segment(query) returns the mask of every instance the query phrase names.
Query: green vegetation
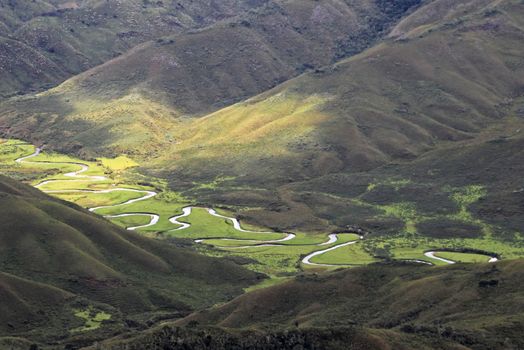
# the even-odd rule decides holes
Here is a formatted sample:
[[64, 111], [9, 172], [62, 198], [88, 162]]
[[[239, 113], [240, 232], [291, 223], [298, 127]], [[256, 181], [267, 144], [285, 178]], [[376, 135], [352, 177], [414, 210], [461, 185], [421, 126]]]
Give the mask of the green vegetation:
[[126, 156], [120, 156], [112, 159], [110, 158], [100, 158], [100, 160], [103, 166], [113, 171], [120, 171], [135, 167], [137, 167], [139, 164], [134, 161]]
[[[325, 234], [316, 234], [296, 233], [296, 237], [291, 240], [279, 242], [279, 244], [288, 246], [303, 245], [316, 245], [321, 244], [327, 241], [327, 238]], [[253, 242], [242, 240], [237, 240], [233, 239], [225, 241], [218, 239], [205, 239], [204, 243], [215, 246], [220, 247], [248, 246], [253, 245], [260, 244], [260, 242]], [[250, 234], [250, 239], [256, 240], [260, 240], [258, 234]]]
[[311, 261], [314, 263], [326, 264], [341, 265], [349, 265], [353, 266], [360, 265], [366, 265], [380, 260], [375, 258], [363, 249], [363, 244], [357, 243], [340, 248], [314, 257]]
[[[428, 268], [407, 264], [379, 264], [337, 271], [323, 275], [302, 275], [273, 287], [260, 289], [213, 309], [195, 313], [170, 325], [155, 329], [155, 337], [136, 336], [135, 341], [145, 347], [154, 341], [168, 347], [174, 343], [173, 339], [184, 339], [187, 344], [194, 341], [190, 334], [175, 330], [190, 329], [189, 324], [197, 325], [193, 332], [212, 332], [206, 328], [219, 324], [223, 334], [213, 334], [212, 341], [217, 341], [217, 349], [222, 349], [219, 344], [227, 339], [234, 344], [236, 334], [245, 337], [248, 333], [252, 343], [261, 346], [265, 337], [287, 340], [281, 348], [292, 349], [295, 344], [292, 339], [298, 339], [297, 344], [305, 337], [318, 348], [335, 349], [347, 349], [347, 344], [355, 344], [353, 349], [363, 350], [406, 349], [437, 349], [441, 350], [470, 348], [472, 344], [491, 349], [518, 348], [524, 345], [521, 333], [524, 322], [521, 282], [524, 277], [524, 259], [491, 264], [474, 264], [447, 266], [443, 268]], [[108, 340], [107, 345], [125, 344], [125, 340]], [[274, 329], [285, 329], [287, 334], [273, 335]], [[264, 335], [259, 338], [247, 332], [258, 332]], [[333, 339], [346, 339], [341, 343], [332, 343]], [[336, 330], [347, 335], [349, 339], [342, 338]], [[323, 333], [328, 328], [329, 336]]]
[[169, 231], [165, 232], [166, 235], [179, 238], [201, 239], [204, 238], [223, 238], [240, 239], [263, 240], [277, 240], [283, 238], [283, 235], [278, 233], [247, 233], [235, 230], [229, 220], [224, 219], [212, 216], [208, 213], [206, 209], [200, 208], [194, 208], [191, 214], [187, 217], [181, 219], [180, 221], [189, 223], [191, 226], [185, 230], [175, 231]]
[[79, 309], [74, 309], [74, 315], [79, 318], [85, 320], [85, 324], [82, 326], [71, 330], [72, 333], [79, 332], [83, 332], [95, 330], [101, 327], [102, 323], [107, 320], [111, 319], [111, 315], [103, 311], [99, 311], [95, 310], [91, 307], [89, 307], [83, 310]]
[[[150, 239], [121, 229], [98, 216], [8, 178], [0, 175], [0, 267], [0, 288], [2, 292], [2, 313], [0, 317], [0, 332], [5, 336], [26, 336], [37, 342], [69, 341], [70, 337], [83, 340], [131, 330], [124, 320], [141, 327], [158, 322], [158, 318], [176, 318], [194, 309], [210, 306], [228, 300], [261, 280], [260, 276], [228, 260], [207, 257], [169, 243]], [[74, 335], [63, 334], [68, 328]], [[85, 321], [77, 328], [79, 318]], [[87, 330], [91, 335], [84, 335]]]
[[[57, 197], [68, 201], [73, 202], [83, 207], [88, 208], [99, 206], [113, 205], [122, 203], [132, 199], [141, 198], [143, 194], [134, 192], [116, 191], [115, 192], [103, 193], [79, 193], [75, 194], [63, 193], [57, 193], [56, 195]], [[44, 191], [48, 189], [44, 187]]]
[[[157, 224], [140, 230], [143, 234], [166, 238], [191, 239], [206, 239], [204, 243], [221, 249], [219, 250], [203, 246], [198, 248], [210, 256], [236, 256], [254, 260], [246, 266], [257, 272], [262, 272], [274, 277], [275, 281], [266, 282], [262, 285], [270, 285], [282, 279], [284, 275], [297, 272], [300, 268], [299, 259], [303, 256], [320, 249], [328, 248], [357, 239], [356, 235], [341, 234], [338, 241], [329, 245], [318, 246], [328, 240], [326, 234], [313, 234], [297, 233], [294, 239], [282, 242], [276, 247], [258, 247], [263, 241], [280, 240], [288, 235], [283, 233], [263, 232], [264, 229], [250, 225], [244, 225], [245, 228], [256, 232], [243, 232], [236, 230], [228, 220], [210, 215], [205, 208], [194, 208], [189, 216], [179, 219], [190, 224], [189, 229], [177, 230], [178, 226], [170, 222], [170, 218], [182, 212], [182, 208], [188, 205], [181, 196], [173, 192], [166, 191], [150, 199], [125, 205], [100, 209], [97, 213], [104, 215], [118, 215], [124, 213], [154, 213], [159, 215], [160, 219]], [[51, 178], [40, 178], [36, 183], [51, 179], [54, 181], [42, 186], [42, 190], [59, 191], [73, 191], [52, 193], [59, 198], [74, 202], [85, 207], [108, 206], [143, 197], [141, 193], [121, 191], [93, 193], [74, 192], [75, 189], [104, 190], [114, 188], [113, 181], [108, 174], [112, 174], [111, 169], [102, 168], [103, 163], [85, 162], [74, 158], [55, 154], [43, 153], [22, 164], [22, 168], [27, 166], [39, 171], [41, 166], [49, 167], [66, 172], [79, 170], [80, 166], [69, 163], [86, 164], [90, 168], [79, 176], [107, 176], [105, 180], [85, 178], [81, 181], [55, 172]], [[149, 221], [147, 217], [138, 216], [111, 218], [116, 224], [125, 227], [146, 225]], [[130, 188], [145, 190], [157, 190], [131, 183], [124, 185]], [[220, 210], [219, 214], [233, 216], [230, 212]], [[17, 157], [18, 153], [11, 152], [11, 157]], [[251, 248], [237, 248], [240, 246], [254, 246]], [[0, 148], [7, 147], [9, 143], [4, 143]], [[352, 259], [345, 262], [350, 264]]]
[[[61, 191], [78, 189], [103, 190], [114, 188], [117, 175], [119, 180], [118, 186], [142, 190], [155, 190], [163, 188], [156, 197], [122, 206], [110, 206], [143, 197], [143, 193], [120, 191], [104, 193], [85, 193], [79, 192], [53, 193], [58, 197], [86, 207], [109, 206], [96, 212], [102, 215], [117, 215], [125, 213], [153, 213], [161, 216], [157, 224], [140, 229], [141, 234], [153, 237], [184, 239], [189, 242], [198, 239], [205, 240], [196, 248], [208, 256], [246, 258], [246, 267], [271, 276], [270, 281], [264, 282], [259, 286], [271, 285], [309, 266], [300, 263], [301, 258], [316, 251], [333, 247], [356, 239], [356, 235], [339, 235], [338, 241], [329, 245], [319, 245], [327, 241], [327, 234], [297, 233], [294, 239], [267, 246], [263, 242], [283, 239], [286, 234], [267, 232], [264, 228], [242, 224], [245, 228], [259, 233], [243, 232], [234, 229], [231, 221], [210, 215], [205, 208], [194, 208], [189, 216], [178, 219], [182, 222], [190, 224], [189, 228], [177, 230], [179, 226], [170, 222], [169, 218], [182, 214], [182, 209], [191, 203], [178, 193], [167, 190], [161, 180], [139, 177], [122, 164], [129, 164], [126, 158], [120, 158], [116, 164], [107, 161], [87, 162], [58, 154], [45, 153], [30, 159], [30, 163], [19, 165], [21, 172], [26, 166], [40, 172], [42, 176], [34, 184], [49, 179], [58, 180], [41, 187], [45, 190]], [[456, 211], [438, 215], [420, 213], [417, 202], [410, 202], [400, 195], [401, 202], [378, 202], [372, 197], [389, 189], [398, 194], [419, 184], [412, 181], [396, 177], [372, 182], [359, 197], [350, 200], [353, 205], [374, 210], [381, 217], [398, 219], [404, 226], [396, 234], [383, 236], [371, 235], [361, 242], [330, 251], [312, 258], [312, 262], [318, 264], [350, 266], [368, 264], [387, 259], [424, 261], [437, 265], [446, 265], [442, 262], [425, 256], [423, 251], [447, 248], [456, 250], [473, 249], [498, 254], [505, 259], [523, 256], [524, 244], [494, 239], [489, 235], [482, 235], [477, 238], [471, 232], [473, 225], [483, 228], [492, 226], [473, 217], [470, 211], [471, 206], [487, 194], [483, 186], [466, 186], [462, 188], [443, 186], [442, 190], [457, 207]], [[7, 141], [0, 146], [5, 166], [21, 155], [31, 154], [34, 149], [19, 141]], [[151, 219], [147, 216], [129, 216], [110, 219], [120, 227], [131, 227], [147, 225]], [[81, 163], [90, 166], [81, 176], [106, 176], [105, 180], [87, 178], [83, 181], [64, 176], [64, 172], [78, 171], [81, 167], [70, 163]], [[456, 261], [470, 262], [485, 261], [485, 256], [454, 253], [461, 258]], [[202, 185], [200, 189], [217, 189], [232, 178], [216, 178], [214, 182]], [[235, 216], [232, 212], [220, 210], [220, 215]], [[45, 169], [54, 169], [51, 178]], [[464, 231], [463, 235], [457, 230], [461, 224]], [[156, 187], [144, 186], [145, 181]], [[340, 200], [340, 196], [330, 196], [335, 200]], [[113, 164], [111, 170], [103, 165]]]
[[217, 178], [211, 182], [207, 183], [203, 183], [199, 184], [198, 183], [194, 183], [196, 189], [215, 189], [219, 187], [222, 183], [232, 180], [234, 180], [234, 177], [219, 177], [221, 178]]
[[[79, 348], [118, 334], [117, 348], [190, 347], [196, 337], [213, 349], [221, 346], [263, 348], [270, 340], [275, 348], [338, 348], [395, 349], [522, 348], [522, 263], [515, 259], [524, 257], [523, 175], [524, 171], [524, 100], [522, 96], [524, 17], [522, 1], [447, 0], [355, 1], [320, 0], [252, 1], [131, 0], [127, 1], [0, 0], [0, 118], [2, 135], [23, 138], [46, 147], [46, 152], [23, 163], [14, 160], [35, 151], [33, 145], [15, 140], [0, 143], [0, 171], [52, 194], [54, 198], [0, 176], [0, 278], [2, 347], [40, 348], [12, 338], [24, 337], [63, 348]], [[203, 207], [218, 207], [223, 215], [239, 217], [248, 233], [234, 228], [230, 220], [210, 215]], [[419, 263], [447, 264], [431, 258], [432, 251], [440, 257], [469, 264], [431, 268]], [[149, 332], [134, 345], [130, 339], [139, 331], [158, 324], [164, 327], [159, 333]], [[201, 206], [175, 224], [169, 220], [191, 205]], [[331, 232], [357, 232], [359, 236], [340, 233], [338, 241], [326, 240]], [[76, 206], [106, 206], [95, 215]], [[184, 318], [189, 312], [213, 305], [213, 309]], [[480, 265], [492, 254], [503, 261]], [[148, 214], [104, 219], [100, 215], [117, 216], [128, 213]], [[233, 328], [209, 331], [198, 324]], [[275, 242], [287, 236], [289, 232], [298, 232], [293, 240]], [[121, 227], [146, 226], [132, 233]], [[176, 318], [182, 330], [167, 325]], [[252, 292], [226, 304], [245, 290]], [[324, 252], [311, 258], [312, 267], [304, 256]]]
[[3, 168], [7, 168], [9, 164], [10, 166], [15, 164], [14, 160], [18, 158], [23, 156], [28, 155], [34, 152], [34, 148], [32, 145], [16, 140], [5, 140], [2, 144], [0, 151], [0, 161], [3, 167]]
[[453, 261], [465, 263], [486, 263], [489, 259], [489, 257], [485, 255], [465, 253], [449, 252], [438, 252], [434, 255], [438, 257], [439, 257]]
[[[91, 156], [113, 157], [124, 154], [141, 162], [152, 157], [157, 159], [172, 152], [186, 126], [186, 115], [204, 115], [272, 88], [279, 83], [361, 51], [386, 34], [386, 30], [419, 0], [405, 0], [397, 11], [377, 3], [348, 4], [337, 2], [327, 14], [330, 20], [323, 20], [317, 2], [296, 0], [273, 3], [282, 10], [277, 11], [265, 2], [233, 0], [215, 5], [184, 0], [180, 3], [131, 0], [126, 2], [91, 4], [62, 14], [49, 0], [49, 17], [36, 12], [23, 20], [16, 20], [24, 29], [16, 31], [15, 40], [1, 48], [9, 57], [16, 56], [15, 44], [24, 57], [35, 55], [42, 58], [41, 68], [15, 60], [9, 62], [19, 74], [10, 73], [0, 85], [0, 96], [18, 92], [30, 93], [49, 85], [53, 87], [41, 93], [9, 99], [0, 106], [0, 121], [19, 125], [21, 129], [13, 128], [18, 137], [41, 134], [47, 143], [57, 150], [76, 151], [78, 143], [83, 146], [82, 152]], [[298, 115], [286, 121], [280, 122], [258, 131], [259, 135], [292, 123], [297, 128]], [[192, 50], [196, 47], [205, 47], [205, 54], [196, 59]], [[195, 185], [212, 183], [218, 172], [212, 177]], [[23, 114], [12, 113], [13, 109], [24, 110]], [[323, 25], [310, 25], [313, 16], [315, 21]], [[179, 25], [166, 26], [170, 20]], [[213, 67], [213, 75], [205, 67]], [[87, 69], [89, 73], [77, 74]], [[26, 123], [34, 118], [36, 123]], [[24, 121], [17, 121], [15, 114]], [[175, 90], [169, 87], [180, 86]]]
[[111, 218], [111, 222], [120, 226], [124, 228], [142, 226], [142, 225], [146, 225], [150, 222], [150, 218], [149, 217], [136, 215], [137, 216], [130, 216], [114, 218]]
[[396, 203], [391, 205], [383, 206], [378, 207], [383, 210], [387, 216], [392, 216], [400, 219], [405, 222], [405, 231], [408, 233], [416, 233], [416, 228], [415, 226], [416, 222], [420, 217], [418, 216], [414, 205], [410, 203]]
[[[374, 259], [418, 259], [425, 249], [497, 247], [502, 256], [522, 256], [522, 237], [518, 220], [512, 219], [510, 229], [501, 217], [494, 223], [488, 214], [509, 204], [519, 205], [510, 192], [518, 190], [516, 177], [508, 188], [489, 166], [501, 151], [518, 155], [520, 136], [509, 132], [520, 128], [522, 120], [503, 118], [519, 101], [505, 98], [514, 95], [517, 74], [508, 73], [503, 54], [508, 46], [519, 50], [520, 21], [508, 13], [521, 13], [513, 3], [501, 2], [489, 18], [473, 10], [467, 17], [453, 10], [447, 15], [419, 10], [436, 21], [423, 24], [406, 19], [390, 35], [409, 40], [389, 41], [329, 67], [312, 71], [258, 96], [216, 111], [216, 85], [209, 81], [209, 91], [199, 83], [199, 95], [191, 88], [178, 90], [173, 104], [166, 105], [165, 91], [155, 94], [157, 87], [172, 83], [173, 78], [191, 87], [194, 80], [176, 75], [195, 60], [183, 55], [178, 58], [176, 74], [159, 63], [158, 70], [124, 79], [131, 67], [150, 61], [152, 51], [169, 57], [193, 45], [195, 40], [218, 38], [208, 50], [241, 31], [253, 43], [261, 42], [257, 16], [248, 14], [250, 26], [222, 24], [187, 37], [167, 38], [144, 45], [121, 60], [119, 65], [107, 64], [35, 97], [12, 100], [0, 108], [3, 123], [37, 136], [51, 129], [60, 133], [46, 133], [46, 142], [58, 149], [77, 152], [85, 157], [112, 157], [88, 162], [90, 174], [110, 176], [108, 181], [50, 182], [42, 190], [85, 189], [106, 189], [113, 185], [161, 192], [153, 199], [98, 211], [103, 215], [115, 215], [127, 212], [158, 213], [160, 222], [139, 232], [150, 236], [190, 240], [205, 238], [209, 247], [198, 247], [210, 255], [230, 254], [268, 260], [274, 274], [295, 269], [301, 255], [314, 250], [302, 245], [321, 243], [328, 232], [354, 227], [370, 232], [361, 246]], [[284, 231], [316, 231], [283, 244], [297, 250], [275, 262], [265, 253], [250, 252], [266, 250], [281, 256], [280, 247], [254, 247], [242, 252], [229, 252], [239, 245], [257, 245], [244, 239], [273, 240], [284, 237], [279, 233], [248, 234], [235, 231], [227, 220], [220, 220], [199, 209], [183, 220], [193, 224], [189, 229], [177, 231], [169, 219], [193, 202], [222, 204], [242, 215], [243, 220]], [[483, 28], [495, 20], [509, 24], [512, 33], [497, 41], [481, 29], [470, 30], [455, 59], [470, 62], [470, 57], [485, 57], [472, 63], [483, 77], [458, 68], [439, 55], [466, 28]], [[37, 181], [52, 178], [65, 180], [64, 171], [78, 170], [74, 165], [45, 164], [21, 166], [17, 178]], [[63, 198], [85, 206], [114, 204], [137, 195], [123, 192], [107, 194], [59, 194]], [[387, 21], [417, 2], [407, 2], [397, 8], [381, 7], [371, 17]], [[301, 24], [312, 5], [291, 1], [284, 6], [294, 17]], [[241, 89], [226, 90], [228, 103], [235, 101], [236, 90], [251, 95], [267, 82], [252, 84], [243, 80]], [[29, 129], [11, 121], [17, 109], [24, 110], [24, 118], [37, 120]], [[460, 165], [483, 160], [487, 162], [461, 178], [453, 174], [467, 173]], [[56, 154], [45, 154], [34, 160], [75, 161]], [[143, 217], [114, 219], [120, 225], [145, 222]], [[176, 118], [183, 114], [210, 113], [202, 118]], [[276, 72], [278, 77], [291, 74], [275, 68], [265, 72], [267, 77]], [[455, 25], [441, 27], [435, 24], [445, 17]], [[496, 80], [501, 84], [488, 92], [483, 87]], [[348, 26], [336, 16], [332, 19], [346, 32]], [[134, 89], [146, 80], [152, 91]], [[365, 43], [374, 34], [362, 30], [362, 38]], [[261, 72], [267, 57], [260, 57]], [[427, 67], [450, 73], [445, 76]], [[479, 152], [498, 147], [498, 152]], [[517, 159], [511, 159], [510, 164], [523, 164]], [[151, 174], [162, 176], [165, 180], [154, 179]], [[506, 72], [502, 78], [493, 71]], [[169, 192], [171, 187], [184, 193]], [[111, 82], [125, 80], [117, 86]], [[417, 67], [408, 72], [404, 67]]]
[[487, 193], [486, 189], [482, 186], [478, 185], [470, 185], [456, 191], [454, 191], [451, 197], [459, 206], [459, 212], [449, 216], [452, 218], [458, 219], [467, 222], [480, 225], [483, 229], [483, 233], [488, 237], [491, 237], [493, 234], [493, 227], [486, 223], [481, 220], [474, 218], [469, 209], [469, 206], [477, 202], [481, 199], [485, 197]]
[[[155, 39], [161, 40], [163, 36], [183, 33], [201, 26], [201, 18], [205, 17], [207, 25], [231, 16], [236, 13], [258, 8], [256, 4], [248, 5], [242, 1], [232, 1], [214, 6], [204, 3], [196, 4], [183, 0], [178, 8], [170, 3], [164, 6], [152, 1], [134, 0], [85, 6], [79, 6], [79, 1], [53, 0], [40, 0], [36, 1], [5, 1], [1, 3], [2, 12], [0, 16], [0, 51], [5, 53], [4, 63], [7, 68], [0, 84], [0, 98], [17, 94], [37, 91], [51, 87], [74, 75], [113, 59], [136, 45]], [[178, 26], [166, 26], [165, 21], [169, 19], [176, 22]], [[142, 33], [142, 35], [125, 35], [130, 32]], [[30, 58], [38, 57], [38, 64]]]

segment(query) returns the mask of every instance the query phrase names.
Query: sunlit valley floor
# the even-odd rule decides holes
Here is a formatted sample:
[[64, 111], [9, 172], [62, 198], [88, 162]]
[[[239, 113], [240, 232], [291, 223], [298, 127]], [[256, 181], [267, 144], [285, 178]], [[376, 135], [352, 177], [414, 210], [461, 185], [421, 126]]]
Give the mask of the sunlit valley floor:
[[[90, 162], [55, 153], [35, 153], [36, 147], [19, 140], [4, 140], [0, 145], [2, 168], [12, 176], [29, 182], [43, 191], [86, 208], [123, 227], [149, 237], [171, 240], [190, 246], [206, 255], [239, 257], [249, 269], [269, 275], [271, 279], [261, 285], [274, 283], [304, 270], [360, 266], [388, 259], [424, 264], [444, 265], [456, 262], [484, 262], [524, 257], [524, 246], [497, 238], [495, 226], [473, 217], [468, 208], [485, 195], [484, 187], [475, 185], [447, 189], [449, 198], [457, 207], [457, 211], [437, 217], [427, 217], [418, 213], [413, 205], [406, 201], [383, 206], [365, 200], [377, 185], [398, 189], [409, 184], [409, 180], [394, 180], [384, 183], [369, 183], [367, 192], [359, 198], [354, 200], [356, 204], [376, 210], [378, 215], [403, 220], [405, 227], [389, 235], [379, 236], [353, 229], [337, 232], [276, 232], [236, 221], [235, 214], [225, 207], [214, 210], [190, 201], [168, 189], [160, 179], [143, 176], [133, 170], [137, 163], [124, 156], [113, 159], [101, 158]], [[421, 234], [419, 228], [431, 227], [434, 221], [457, 221], [465, 233], [463, 238], [447, 237], [446, 232], [436, 232], [433, 237]]]

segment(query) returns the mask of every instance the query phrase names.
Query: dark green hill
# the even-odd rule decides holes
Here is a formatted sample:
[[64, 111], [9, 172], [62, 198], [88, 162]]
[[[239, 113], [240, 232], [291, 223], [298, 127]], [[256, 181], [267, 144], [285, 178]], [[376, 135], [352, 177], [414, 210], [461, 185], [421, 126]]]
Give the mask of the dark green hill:
[[87, 310], [94, 314], [98, 312], [111, 315], [111, 321], [97, 332], [85, 333], [87, 339], [120, 332], [130, 325], [144, 327], [162, 318], [176, 317], [191, 310], [226, 300], [242, 292], [242, 288], [254, 283], [259, 276], [225, 260], [213, 259], [174, 246], [166, 242], [158, 242], [118, 228], [107, 221], [74, 205], [51, 198], [34, 189], [4, 177], [0, 177], [0, 296], [0, 330], [3, 336], [21, 336], [33, 340], [50, 342], [60, 339], [65, 340], [73, 336], [79, 341], [84, 337], [84, 332], [73, 332], [74, 328], [81, 327], [84, 321], [74, 314]]
[[[102, 349], [138, 349], [142, 346], [152, 349], [160, 349], [164, 346], [171, 349], [180, 349], [171, 337], [175, 335], [197, 349], [227, 349], [227, 343], [236, 344], [238, 349], [262, 349], [268, 338], [281, 345], [280, 349], [315, 349], [319, 348], [340, 349], [519, 349], [524, 346], [521, 331], [524, 326], [524, 305], [521, 288], [524, 266], [522, 259], [494, 264], [466, 265], [438, 268], [403, 265], [392, 266], [378, 265], [352, 269], [321, 276], [309, 275], [298, 277], [292, 282], [246, 294], [221, 307], [194, 314], [164, 329], [143, 334], [131, 340], [114, 339], [105, 343]], [[275, 330], [285, 328], [286, 332], [279, 333]], [[206, 346], [204, 339], [213, 345]]]

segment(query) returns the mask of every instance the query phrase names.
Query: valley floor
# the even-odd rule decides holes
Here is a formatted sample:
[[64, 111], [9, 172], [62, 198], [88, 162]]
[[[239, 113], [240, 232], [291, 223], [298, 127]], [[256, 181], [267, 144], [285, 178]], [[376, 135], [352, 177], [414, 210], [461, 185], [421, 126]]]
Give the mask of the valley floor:
[[[197, 206], [176, 193], [169, 191], [160, 179], [146, 178], [132, 170], [136, 163], [124, 156], [113, 159], [101, 159], [86, 161], [55, 153], [47, 153], [20, 140], [4, 140], [0, 146], [0, 160], [3, 170], [11, 176], [30, 182], [36, 187], [45, 192], [87, 208], [130, 230], [149, 236], [165, 239], [180, 239], [196, 246], [204, 254], [215, 256], [234, 256], [245, 259], [249, 268], [272, 276], [277, 281], [302, 269], [348, 267], [372, 263], [381, 260], [378, 255], [369, 253], [378, 249], [388, 249], [396, 260], [403, 260], [424, 264], [443, 265], [458, 262], [480, 262], [495, 261], [500, 258], [512, 258], [524, 256], [524, 249], [492, 238], [490, 225], [481, 223], [485, 233], [480, 238], [438, 239], [420, 236], [412, 229], [414, 221], [409, 208], [401, 205], [381, 208], [387, 215], [406, 217], [407, 233], [383, 237], [366, 237], [351, 232], [325, 233], [279, 233], [240, 223], [231, 212], [224, 209], [214, 209]], [[476, 201], [482, 193], [482, 188], [471, 186], [453, 195], [454, 200], [461, 205], [455, 216], [468, 217], [468, 205]], [[377, 184], [369, 184], [370, 191]], [[403, 186], [395, 182], [394, 186]]]
[[[286, 281], [304, 271], [314, 272], [367, 265], [387, 260], [397, 260], [421, 266], [432, 265], [447, 265], [459, 263], [485, 263], [505, 259], [524, 257], [524, 246], [495, 238], [496, 227], [474, 218], [467, 208], [482, 196], [483, 187], [473, 186], [453, 191], [450, 196], [457, 204], [458, 212], [439, 219], [461, 219], [463, 223], [474, 222], [484, 230], [481, 235], [469, 238], [440, 238], [425, 236], [418, 233], [416, 227], [419, 219], [408, 205], [386, 205], [382, 207], [366, 202], [364, 198], [357, 199], [360, 205], [372, 206], [386, 215], [404, 219], [405, 229], [387, 236], [364, 232], [355, 228], [339, 232], [278, 232], [240, 222], [229, 208], [210, 208], [204, 203], [195, 203], [170, 190], [161, 179], [146, 176], [137, 172], [135, 168], [138, 164], [125, 156], [112, 159], [94, 159], [86, 161], [61, 154], [51, 153], [19, 140], [1, 140], [0, 145], [0, 170], [13, 178], [27, 182], [42, 191], [85, 208], [128, 230], [146, 236], [175, 243], [209, 256], [226, 257], [254, 271], [263, 273], [271, 277], [245, 289], [249, 291], [263, 288]], [[79, 310], [75, 315], [86, 320], [86, 326], [76, 329], [80, 333], [89, 332], [104, 326], [103, 319], [107, 315], [92, 313]], [[404, 186], [401, 181], [388, 184], [392, 186]], [[385, 184], [369, 184], [369, 192], [375, 187]], [[389, 252], [389, 257], [381, 256], [380, 250]]]

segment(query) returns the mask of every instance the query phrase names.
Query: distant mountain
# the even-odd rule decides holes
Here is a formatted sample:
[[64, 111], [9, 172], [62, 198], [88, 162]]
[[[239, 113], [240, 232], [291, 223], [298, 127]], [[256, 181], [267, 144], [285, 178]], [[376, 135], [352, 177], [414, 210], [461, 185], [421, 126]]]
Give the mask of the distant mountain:
[[464, 15], [448, 8], [446, 16], [431, 12], [436, 17], [413, 28], [406, 28], [428, 14], [425, 7], [420, 8], [392, 31], [392, 38], [356, 56], [320, 70], [289, 81], [257, 97], [217, 112], [187, 125], [177, 133], [177, 168], [191, 171], [200, 161], [207, 166], [209, 157], [213, 157], [213, 171], [230, 175], [247, 174], [246, 169], [261, 168], [249, 175], [282, 182], [287, 178], [305, 179], [334, 172], [352, 172], [365, 171], [394, 160], [409, 160], [446, 141], [456, 141], [475, 137], [482, 130], [501, 121], [508, 113], [513, 100], [522, 95], [524, 87], [524, 69], [518, 62], [524, 50], [521, 43], [524, 36], [518, 15], [524, 8], [511, 2], [476, 1], [469, 1], [475, 9]]
[[209, 25], [217, 21], [257, 7], [266, 1], [262, 0], [245, 1], [239, 0], [196, 2], [187, 0], [149, 1], [136, 0], [118, 1], [82, 0], [61, 1], [39, 0], [35, 1], [15, 0], [0, 0], [0, 74], [2, 78], [0, 85], [0, 97], [40, 90], [54, 86], [70, 77], [122, 54], [137, 44], [165, 35], [173, 34]]
[[[0, 330], [3, 336], [15, 336], [35, 342], [76, 341], [82, 343], [83, 333], [75, 334], [72, 330], [81, 326], [86, 321], [75, 316], [76, 310], [97, 310], [111, 315], [111, 321], [97, 332], [85, 335], [88, 342], [127, 329], [145, 327], [163, 318], [175, 318], [188, 313], [192, 309], [209, 306], [242, 293], [242, 288], [254, 283], [258, 275], [226, 260], [209, 258], [174, 246], [166, 242], [155, 241], [121, 229], [105, 220], [74, 205], [50, 197], [33, 188], [1, 176], [0, 181], [0, 296]], [[0, 337], [0, 347], [7, 346]]]

